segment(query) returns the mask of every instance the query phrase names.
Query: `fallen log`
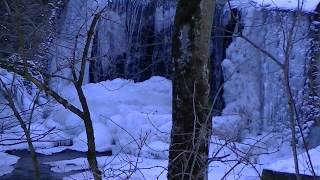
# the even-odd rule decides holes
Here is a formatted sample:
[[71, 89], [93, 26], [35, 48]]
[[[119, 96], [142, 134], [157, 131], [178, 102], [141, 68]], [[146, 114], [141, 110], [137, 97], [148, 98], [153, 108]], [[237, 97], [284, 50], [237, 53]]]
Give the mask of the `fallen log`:
[[[264, 169], [262, 173], [261, 180], [297, 180], [295, 173], [291, 173], [275, 171], [266, 169]], [[320, 180], [320, 176], [315, 177], [313, 176], [300, 174], [300, 180]]]

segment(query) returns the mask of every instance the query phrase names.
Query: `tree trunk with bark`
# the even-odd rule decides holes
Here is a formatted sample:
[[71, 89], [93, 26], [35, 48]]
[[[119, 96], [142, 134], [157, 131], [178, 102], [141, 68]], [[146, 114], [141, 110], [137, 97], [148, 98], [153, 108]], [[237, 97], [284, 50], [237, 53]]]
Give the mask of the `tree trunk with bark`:
[[171, 134], [171, 143], [169, 151], [169, 162], [168, 179], [207, 179], [208, 169], [208, 155], [211, 130], [211, 115], [210, 92], [210, 63], [209, 48], [210, 38], [213, 20], [214, 8], [214, 0], [180, 0], [177, 7], [174, 25], [173, 44], [172, 54], [173, 56], [173, 109], [172, 120], [173, 122]]

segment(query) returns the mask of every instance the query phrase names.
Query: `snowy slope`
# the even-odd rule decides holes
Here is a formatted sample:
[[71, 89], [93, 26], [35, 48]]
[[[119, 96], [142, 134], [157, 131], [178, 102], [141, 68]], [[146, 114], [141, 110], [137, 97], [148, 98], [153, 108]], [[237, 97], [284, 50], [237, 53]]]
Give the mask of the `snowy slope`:
[[[83, 87], [90, 109], [96, 136], [97, 150], [100, 151], [122, 149], [129, 153], [135, 154], [138, 150], [137, 148], [140, 142], [146, 138], [146, 142], [151, 149], [153, 146], [160, 147], [156, 144], [165, 144], [164, 148], [168, 146], [169, 138], [171, 115], [171, 84], [169, 80], [159, 77], [153, 77], [147, 81], [139, 83], [133, 83], [132, 81], [121, 79], [116, 79], [112, 81], [107, 81], [95, 84], [88, 84]], [[85, 151], [87, 147], [83, 123], [77, 116], [60, 106], [57, 106], [55, 111], [53, 111], [47, 122], [47, 126], [56, 127], [67, 134], [66, 138], [70, 138], [74, 139], [74, 149]], [[63, 90], [62, 94], [75, 105], [79, 107], [79, 102], [75, 91], [71, 85]], [[153, 156], [160, 156], [157, 158], [165, 158], [164, 155], [158, 155], [154, 152]]]
[[[293, 158], [287, 158], [289, 159], [280, 160], [273, 163], [266, 167], [266, 169], [268, 169], [283, 172], [294, 173], [295, 171]], [[320, 173], [320, 146], [317, 147], [309, 151], [312, 164], [316, 174], [319, 175]], [[299, 165], [300, 169], [300, 173], [310, 175], [312, 175], [312, 172], [308, 161], [307, 160], [307, 154], [305, 153], [303, 153], [298, 156]]]

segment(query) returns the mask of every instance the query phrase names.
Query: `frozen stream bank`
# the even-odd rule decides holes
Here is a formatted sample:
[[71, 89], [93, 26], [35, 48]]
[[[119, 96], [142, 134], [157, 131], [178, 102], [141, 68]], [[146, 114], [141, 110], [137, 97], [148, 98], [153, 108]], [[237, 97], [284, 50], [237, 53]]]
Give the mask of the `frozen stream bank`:
[[[50, 180], [59, 180], [63, 179], [63, 177], [69, 176], [73, 174], [80, 173], [86, 171], [85, 169], [67, 172], [61, 173], [59, 173], [51, 171], [51, 166], [45, 163], [49, 162], [65, 160], [69, 160], [77, 158], [86, 157], [86, 153], [70, 150], [64, 150], [64, 151], [50, 155], [37, 154], [37, 157], [40, 164], [41, 178], [41, 179]], [[4, 176], [0, 177], [0, 179], [7, 180], [33, 180], [34, 178], [32, 162], [29, 152], [30, 151], [24, 150], [17, 150], [13, 151], [9, 151], [6, 153], [20, 157], [19, 161], [14, 165], [15, 170], [11, 173]], [[105, 152], [101, 153], [97, 152], [97, 156], [109, 156], [112, 154], [109, 150], [108, 152]]]

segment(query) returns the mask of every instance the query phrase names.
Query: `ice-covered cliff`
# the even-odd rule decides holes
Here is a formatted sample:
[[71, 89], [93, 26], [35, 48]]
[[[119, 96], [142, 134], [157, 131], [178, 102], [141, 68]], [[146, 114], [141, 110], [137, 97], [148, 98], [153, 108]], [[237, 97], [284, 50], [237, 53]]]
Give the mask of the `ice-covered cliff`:
[[173, 20], [175, 9], [175, 5], [174, 1], [140, 1], [128, 0], [126, 1], [115, 1], [110, 5], [110, 9], [105, 12], [104, 16], [99, 23], [97, 30], [93, 48], [93, 55], [97, 57], [93, 64], [91, 64], [91, 73], [90, 80], [93, 82], [121, 77], [142, 81], [147, 79], [153, 75], [160, 75], [168, 77], [170, 69], [170, 45]]
[[[309, 65], [308, 52], [311, 48], [309, 35], [311, 22], [310, 16], [302, 14], [294, 25], [294, 21], [295, 12], [276, 10], [268, 10], [252, 8], [245, 9], [240, 9], [239, 20], [239, 26], [241, 26], [234, 35], [241, 34], [241, 37], [234, 37], [226, 52], [226, 58], [222, 63], [225, 81], [224, 90], [224, 98], [226, 106], [222, 114], [232, 114], [236, 113], [241, 116], [250, 130], [258, 132], [266, 128], [284, 128], [276, 124], [286, 124], [288, 118], [287, 107], [287, 97], [285, 91], [283, 71], [277, 61], [283, 65], [286, 54], [286, 43], [292, 43], [290, 55], [290, 83], [298, 107], [302, 102], [303, 98], [306, 94], [305, 90]], [[295, 26], [292, 32], [293, 40], [288, 40], [292, 26]]]
[[[286, 52], [285, 45], [291, 41], [289, 56], [290, 61], [290, 82], [297, 108], [303, 117], [302, 106], [310, 96], [310, 84], [317, 87], [319, 83], [319, 65], [317, 44], [319, 40], [315, 34], [318, 24], [314, 10], [319, 2], [308, 0], [300, 5], [302, 10], [299, 14], [296, 8], [297, 4], [284, 0], [275, 2], [263, 1], [234, 0], [229, 3], [223, 0], [217, 2], [211, 50], [213, 77], [213, 96], [219, 91], [223, 94], [223, 99], [219, 99], [219, 103], [216, 108], [223, 108], [224, 121], [228, 122], [228, 115], [237, 115], [240, 122], [238, 125], [257, 135], [265, 130], [280, 130], [287, 125], [287, 98], [284, 90], [283, 73], [278, 63], [284, 63]], [[60, 71], [65, 75], [69, 75], [68, 63], [72, 58], [79, 59], [88, 26], [93, 13], [105, 5], [109, 6], [97, 25], [91, 49], [88, 65], [87, 82], [96, 82], [119, 77], [142, 81], [154, 75], [170, 77], [171, 58], [171, 34], [173, 25], [176, 1], [172, 0], [144, 1], [130, 0], [98, 1], [70, 0], [67, 4], [61, 17], [60, 28], [51, 53], [51, 72]], [[55, 86], [64, 86], [64, 83], [52, 81]], [[319, 95], [319, 89], [316, 87], [315, 93]], [[218, 89], [223, 85], [222, 91]], [[310, 73], [316, 75], [310, 77]]]
[[[147, 0], [143, 1], [129, 0], [104, 1], [84, 0], [70, 0], [66, 4], [59, 23], [60, 28], [57, 32], [57, 37], [54, 41], [49, 57], [50, 59], [50, 72], [58, 72], [63, 75], [69, 77], [71, 73], [68, 68], [71, 59], [79, 59], [81, 55], [88, 27], [92, 19], [92, 14], [97, 13], [99, 9], [103, 8], [107, 6], [95, 29], [95, 33], [90, 52], [91, 55], [86, 77], [88, 82], [95, 82], [122, 77], [139, 81], [147, 80], [151, 75], [160, 75], [168, 77], [170, 73], [170, 60], [171, 54], [170, 45], [173, 20], [175, 9], [175, 1], [171, 0], [167, 1], [151, 1]], [[65, 81], [54, 82], [55, 86], [65, 86]]]

